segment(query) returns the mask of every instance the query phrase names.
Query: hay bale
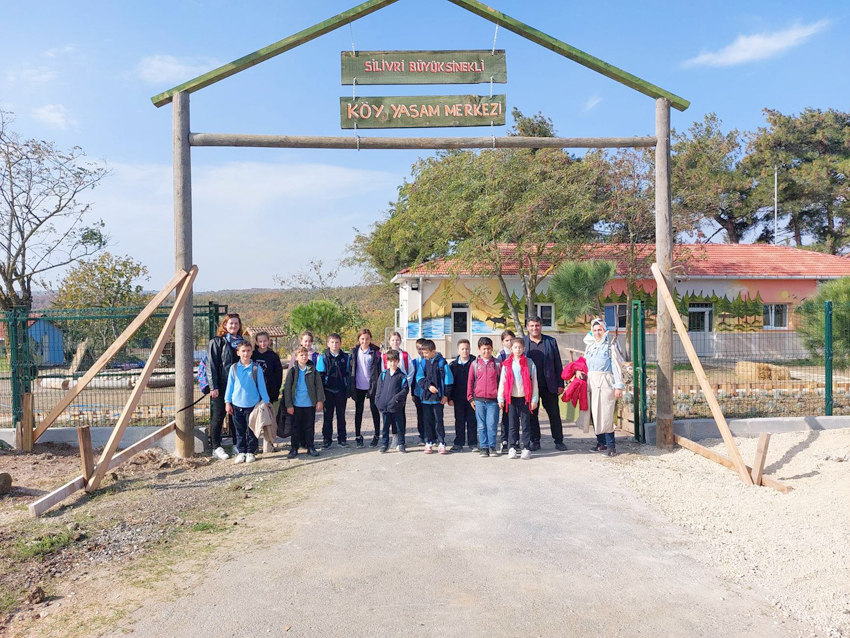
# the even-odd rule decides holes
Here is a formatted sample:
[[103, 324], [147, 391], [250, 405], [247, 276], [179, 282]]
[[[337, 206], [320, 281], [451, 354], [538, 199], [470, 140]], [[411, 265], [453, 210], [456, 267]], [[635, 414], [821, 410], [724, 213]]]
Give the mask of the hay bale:
[[740, 361], [736, 363], [735, 371], [739, 381], [754, 380], [790, 380], [791, 376], [789, 370], [785, 367], [772, 364], [746, 361]]

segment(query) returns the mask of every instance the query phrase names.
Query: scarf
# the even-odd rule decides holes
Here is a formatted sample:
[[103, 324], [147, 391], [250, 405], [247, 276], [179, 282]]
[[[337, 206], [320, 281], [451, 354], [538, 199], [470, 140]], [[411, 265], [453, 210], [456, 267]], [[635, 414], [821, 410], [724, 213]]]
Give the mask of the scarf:
[[233, 335], [230, 333], [225, 333], [224, 337], [228, 344], [235, 350], [239, 345], [241, 343], [245, 341], [241, 335]]
[[[520, 357], [519, 362], [523, 386], [525, 403], [530, 406], [532, 395], [532, 381], [531, 381], [527, 357], [524, 355]], [[514, 381], [513, 367], [515, 359], [511, 358], [509, 362], [505, 367], [505, 384], [504, 388], [505, 410], [507, 411], [512, 399], [512, 388]]]

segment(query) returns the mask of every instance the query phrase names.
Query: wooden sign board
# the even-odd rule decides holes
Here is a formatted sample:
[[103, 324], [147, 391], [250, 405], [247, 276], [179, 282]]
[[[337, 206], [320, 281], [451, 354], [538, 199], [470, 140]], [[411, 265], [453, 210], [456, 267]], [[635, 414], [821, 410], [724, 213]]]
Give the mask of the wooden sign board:
[[343, 85], [379, 85], [426, 84], [467, 84], [490, 83], [506, 83], [507, 79], [505, 50], [466, 50], [460, 51], [341, 51], [341, 73]]
[[501, 94], [490, 97], [471, 95], [426, 96], [393, 96], [350, 98], [340, 98], [341, 127], [346, 129], [359, 129], [410, 128], [456, 127], [495, 125], [505, 125], [506, 96]]

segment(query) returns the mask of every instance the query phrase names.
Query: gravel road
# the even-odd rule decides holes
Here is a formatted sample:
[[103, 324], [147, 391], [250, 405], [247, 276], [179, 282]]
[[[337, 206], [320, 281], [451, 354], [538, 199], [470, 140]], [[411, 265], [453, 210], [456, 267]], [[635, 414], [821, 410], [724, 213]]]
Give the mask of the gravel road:
[[269, 470], [269, 466], [314, 463], [324, 478], [311, 496], [290, 508], [263, 512], [264, 522], [273, 522], [281, 540], [218, 558], [201, 585], [168, 603], [150, 602], [133, 616], [132, 634], [138, 636], [364, 636], [671, 636], [772, 636], [815, 636], [792, 621], [777, 617], [760, 590], [739, 587], [697, 559], [683, 531], [635, 496], [621, 481], [616, 466], [628, 458], [605, 459], [589, 453], [590, 442], [570, 427], [569, 453], [556, 453], [549, 437], [544, 437], [544, 449], [528, 461], [479, 457], [471, 452], [426, 456], [416, 446], [407, 454], [335, 448], [318, 459], [287, 461], [279, 453], [245, 469]]

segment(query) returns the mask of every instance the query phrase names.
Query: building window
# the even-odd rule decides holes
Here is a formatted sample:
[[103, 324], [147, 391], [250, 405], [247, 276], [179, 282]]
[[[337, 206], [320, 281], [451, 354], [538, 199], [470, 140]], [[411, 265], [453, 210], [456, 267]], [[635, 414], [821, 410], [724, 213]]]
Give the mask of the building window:
[[625, 329], [626, 325], [628, 312], [627, 313], [628, 305], [626, 304], [605, 304], [605, 323], [609, 330], [616, 330]]
[[536, 304], [537, 315], [542, 319], [542, 328], [552, 328], [554, 325], [554, 304], [550, 303]]
[[688, 332], [705, 333], [709, 333], [713, 332], [713, 303], [690, 303], [689, 308], [688, 317], [689, 321], [688, 328]]
[[788, 329], [788, 304], [765, 304], [763, 307], [763, 327], [768, 330], [775, 329]]

